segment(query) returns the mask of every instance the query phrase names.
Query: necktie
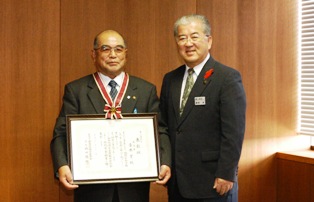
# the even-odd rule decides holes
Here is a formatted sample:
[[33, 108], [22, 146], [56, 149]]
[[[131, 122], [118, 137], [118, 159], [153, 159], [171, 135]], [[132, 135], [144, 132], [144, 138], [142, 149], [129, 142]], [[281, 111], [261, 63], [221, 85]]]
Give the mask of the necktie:
[[191, 67], [189, 70], [188, 68], [188, 76], [186, 80], [186, 83], [183, 94], [182, 99], [180, 111], [180, 116], [181, 116], [183, 111], [188, 98], [191, 90], [194, 84], [194, 82], [193, 75], [194, 71]]
[[109, 83], [110, 88], [111, 86], [110, 95], [112, 99], [113, 100], [114, 100], [118, 92], [116, 88], [117, 84], [114, 80], [111, 80]]

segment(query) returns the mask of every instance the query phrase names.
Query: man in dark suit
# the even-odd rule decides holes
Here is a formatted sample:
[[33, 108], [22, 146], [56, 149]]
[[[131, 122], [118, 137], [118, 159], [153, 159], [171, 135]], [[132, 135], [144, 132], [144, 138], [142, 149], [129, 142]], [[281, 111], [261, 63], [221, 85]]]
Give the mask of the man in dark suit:
[[[51, 149], [55, 173], [59, 179], [60, 183], [68, 190], [74, 190], [74, 201], [79, 202], [86, 202], [95, 201], [99, 202], [126, 201], [145, 202], [149, 201], [149, 182], [124, 183], [106, 184], [74, 185], [71, 171], [68, 165], [67, 155], [66, 132], [66, 115], [71, 114], [103, 114], [110, 118], [117, 118], [119, 105], [122, 109], [121, 113], [135, 113], [158, 112], [159, 101], [156, 92], [156, 87], [152, 84], [142, 79], [133, 76], [129, 76], [124, 70], [127, 49], [123, 37], [115, 31], [111, 30], [107, 30], [102, 32], [95, 37], [93, 50], [91, 55], [97, 72], [74, 81], [66, 85], [63, 98], [63, 105], [56, 123], [54, 130], [53, 138], [51, 142]], [[157, 184], [165, 184], [170, 177], [170, 158], [164, 155], [163, 151], [169, 150], [170, 146], [169, 142], [163, 142], [168, 139], [161, 136], [160, 140], [161, 152], [161, 170]]]
[[204, 202], [237, 201], [237, 180], [238, 164], [240, 157], [244, 135], [245, 125], [246, 97], [239, 72], [216, 61], [209, 53], [212, 43], [209, 21], [202, 15], [190, 15], [179, 18], [174, 27], [174, 34], [179, 54], [186, 64], [164, 75], [160, 100], [160, 108], [161, 114], [160, 127], [169, 134], [172, 150], [172, 157], [171, 178], [168, 183], [169, 202]]

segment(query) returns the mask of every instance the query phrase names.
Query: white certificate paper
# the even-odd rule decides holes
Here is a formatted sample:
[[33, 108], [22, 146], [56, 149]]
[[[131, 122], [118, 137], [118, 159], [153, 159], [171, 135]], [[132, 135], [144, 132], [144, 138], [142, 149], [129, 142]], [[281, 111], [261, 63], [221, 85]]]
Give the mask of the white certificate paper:
[[76, 116], [68, 116], [68, 150], [71, 170], [75, 184], [98, 183], [111, 183], [137, 181], [154, 181], [158, 179], [159, 167], [158, 139], [156, 135], [157, 128], [156, 123], [156, 114], [151, 115], [143, 114], [138, 114], [135, 116], [126, 116], [122, 119], [114, 119], [114, 120], [102, 118], [98, 115]]

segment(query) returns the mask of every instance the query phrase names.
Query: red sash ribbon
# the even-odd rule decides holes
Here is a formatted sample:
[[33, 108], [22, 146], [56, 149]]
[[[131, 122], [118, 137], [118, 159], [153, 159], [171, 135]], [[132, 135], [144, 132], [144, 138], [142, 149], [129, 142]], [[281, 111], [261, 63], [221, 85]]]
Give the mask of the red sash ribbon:
[[116, 96], [115, 100], [112, 100], [105, 88], [101, 79], [98, 73], [96, 71], [93, 75], [95, 81], [106, 103], [104, 108], [105, 116], [108, 119], [119, 119], [123, 118], [122, 114], [121, 113], [122, 109], [121, 108], [122, 99], [124, 96], [126, 91], [127, 85], [128, 87], [129, 78], [127, 73], [125, 73], [122, 85], [119, 91], [117, 96]]

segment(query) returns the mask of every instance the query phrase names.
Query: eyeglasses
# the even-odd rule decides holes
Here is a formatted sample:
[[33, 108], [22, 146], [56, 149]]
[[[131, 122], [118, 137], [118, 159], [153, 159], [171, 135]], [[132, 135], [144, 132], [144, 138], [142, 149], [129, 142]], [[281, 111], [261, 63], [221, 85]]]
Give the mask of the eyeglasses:
[[124, 53], [126, 49], [125, 47], [119, 45], [115, 47], [111, 47], [106, 45], [103, 45], [98, 48], [94, 49], [95, 50], [99, 50], [103, 53], [107, 55], [109, 55], [112, 51], [113, 50], [115, 54], [120, 55]]
[[185, 45], [189, 40], [192, 43], [196, 43], [200, 41], [205, 37], [209, 37], [209, 35], [205, 35], [204, 37], [198, 36], [200, 35], [195, 35], [189, 36], [191, 37], [184, 35], [182, 35], [177, 38], [177, 43], [180, 45]]

